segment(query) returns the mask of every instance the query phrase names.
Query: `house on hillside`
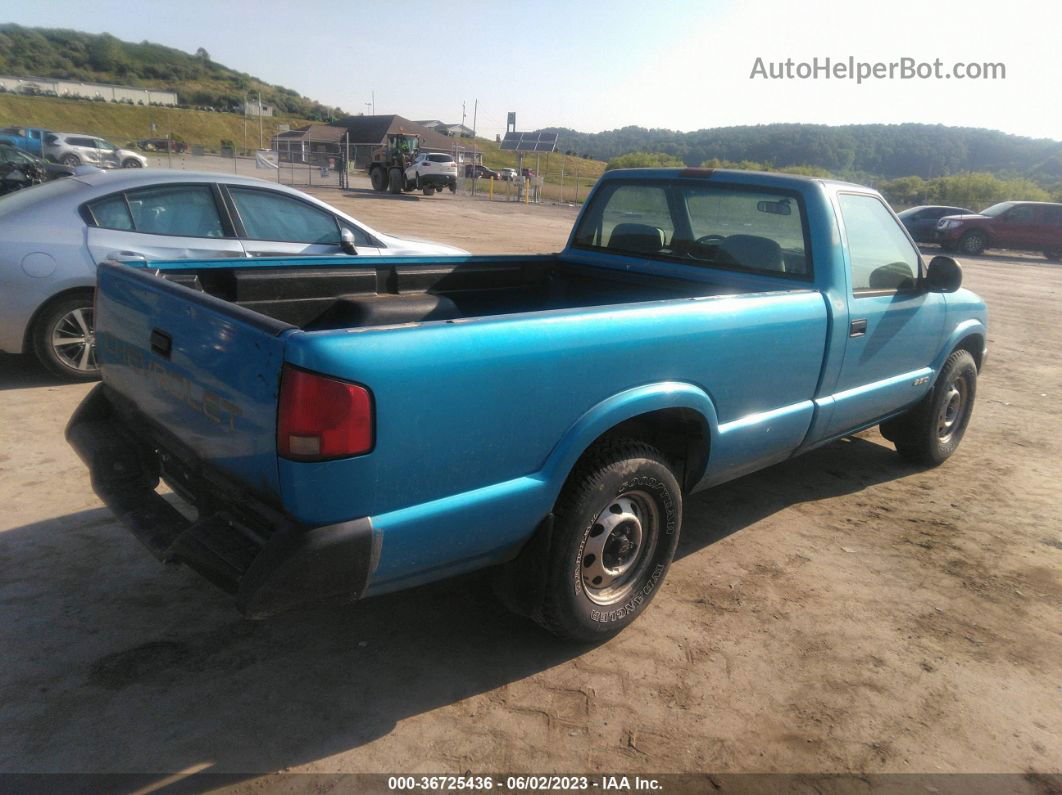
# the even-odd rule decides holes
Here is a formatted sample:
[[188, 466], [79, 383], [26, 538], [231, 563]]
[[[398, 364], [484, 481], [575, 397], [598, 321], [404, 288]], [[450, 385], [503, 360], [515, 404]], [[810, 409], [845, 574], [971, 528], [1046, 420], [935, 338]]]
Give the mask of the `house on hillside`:
[[345, 150], [356, 168], [365, 168], [368, 164], [373, 150], [385, 144], [388, 135], [401, 133], [419, 135], [422, 149], [427, 151], [449, 153], [462, 163], [482, 162], [482, 153], [446, 134], [397, 115], [351, 115], [331, 124], [312, 124], [300, 129], [279, 133], [273, 139], [273, 147], [282, 161], [289, 162], [324, 163], [330, 157], [339, 158]]
[[474, 134], [474, 130], [463, 124], [449, 124], [436, 119], [434, 120], [422, 120], [414, 122], [427, 128], [452, 137], [460, 137], [471, 138]]

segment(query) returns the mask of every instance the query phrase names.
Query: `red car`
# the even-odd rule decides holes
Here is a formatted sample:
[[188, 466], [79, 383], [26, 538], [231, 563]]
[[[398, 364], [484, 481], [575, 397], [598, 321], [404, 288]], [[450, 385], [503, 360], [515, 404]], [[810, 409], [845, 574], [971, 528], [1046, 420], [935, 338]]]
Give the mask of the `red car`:
[[1054, 261], [1062, 260], [1062, 204], [1053, 203], [1008, 201], [991, 206], [979, 214], [953, 215], [941, 218], [936, 225], [936, 241], [947, 250], [956, 250], [969, 255], [977, 255], [989, 248], [996, 248], [1042, 252], [1047, 259]]

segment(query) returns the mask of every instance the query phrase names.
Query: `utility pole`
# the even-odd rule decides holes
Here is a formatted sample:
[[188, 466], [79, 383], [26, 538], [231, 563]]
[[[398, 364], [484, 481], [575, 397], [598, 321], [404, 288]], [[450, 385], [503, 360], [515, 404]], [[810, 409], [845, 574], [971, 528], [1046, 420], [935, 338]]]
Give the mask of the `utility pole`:
[[376, 115], [375, 112], [375, 101], [374, 90], [371, 91], [372, 111], [372, 115]]
[[246, 153], [247, 150], [247, 112], [248, 94], [245, 90], [244, 94], [243, 111], [243, 148]]
[[258, 90], [258, 112], [259, 118], [260, 136], [260, 140], [259, 149], [263, 149], [263, 130], [262, 107], [261, 93]]
[[[473, 149], [472, 154], [473, 176], [473, 196], [475, 192], [476, 180], [475, 175], [479, 172], [476, 168], [477, 164], [477, 160], [476, 155], [477, 151], [476, 142], [476, 129], [478, 110], [478, 98], [476, 98], [474, 107], [473, 126], [472, 145]], [[465, 114], [464, 110], [465, 104], [463, 100], [463, 104], [462, 126], [464, 126]]]

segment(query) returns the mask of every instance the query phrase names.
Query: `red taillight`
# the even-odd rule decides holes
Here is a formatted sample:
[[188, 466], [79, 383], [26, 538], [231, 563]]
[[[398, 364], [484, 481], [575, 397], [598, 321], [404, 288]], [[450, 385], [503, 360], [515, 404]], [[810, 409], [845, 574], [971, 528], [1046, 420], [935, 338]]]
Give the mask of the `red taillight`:
[[373, 448], [373, 414], [371, 394], [364, 387], [286, 366], [282, 372], [277, 428], [277, 450], [281, 457], [305, 461], [315, 461], [356, 455], [368, 452]]

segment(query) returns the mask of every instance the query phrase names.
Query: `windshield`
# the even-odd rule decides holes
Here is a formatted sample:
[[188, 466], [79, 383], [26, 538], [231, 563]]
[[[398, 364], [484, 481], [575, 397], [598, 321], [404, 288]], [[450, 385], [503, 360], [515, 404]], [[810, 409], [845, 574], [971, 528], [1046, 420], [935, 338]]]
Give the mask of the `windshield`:
[[980, 214], [986, 216], [993, 217], [1001, 215], [1016, 204], [1013, 202], [1002, 202], [983, 210]]
[[680, 181], [612, 180], [600, 188], [584, 213], [575, 232], [574, 245], [645, 257], [678, 260], [697, 265], [807, 277], [811, 274], [801, 205], [794, 195], [781, 191]]

